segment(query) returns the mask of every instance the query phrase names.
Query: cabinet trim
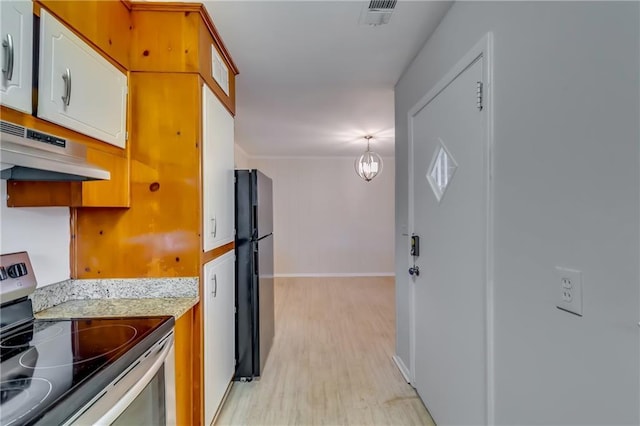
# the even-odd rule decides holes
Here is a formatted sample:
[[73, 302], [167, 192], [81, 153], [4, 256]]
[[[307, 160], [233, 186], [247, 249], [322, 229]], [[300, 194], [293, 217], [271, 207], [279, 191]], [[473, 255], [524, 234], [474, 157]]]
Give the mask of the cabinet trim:
[[202, 253], [201, 262], [203, 265], [235, 249], [235, 242], [231, 242], [224, 245]]

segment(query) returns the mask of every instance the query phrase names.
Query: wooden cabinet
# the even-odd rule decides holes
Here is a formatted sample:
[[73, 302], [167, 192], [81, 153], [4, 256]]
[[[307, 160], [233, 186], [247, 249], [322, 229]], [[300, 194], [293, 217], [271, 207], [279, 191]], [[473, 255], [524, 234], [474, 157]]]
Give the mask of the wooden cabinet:
[[32, 65], [33, 33], [33, 6], [31, 1], [0, 1], [0, 34], [1, 38], [0, 63], [2, 71], [0, 82], [0, 100], [2, 104], [28, 114], [32, 114]]
[[234, 373], [235, 365], [235, 315], [234, 311], [235, 299], [235, 255], [232, 251], [204, 265], [204, 290], [201, 296], [204, 305], [203, 309], [204, 321], [204, 399], [205, 424], [211, 424], [219, 407]]
[[[8, 182], [7, 189], [8, 193], [7, 206], [13, 207], [69, 206], [74, 207], [130, 207], [130, 171], [128, 146], [123, 151], [124, 141], [113, 146], [105, 143], [103, 128], [119, 130], [106, 130], [122, 139], [125, 135], [127, 77], [121, 70], [128, 64], [131, 20], [129, 8], [122, 2], [46, 0], [34, 1], [0, 1], [2, 11], [0, 33], [5, 40], [7, 31], [24, 33], [22, 37], [12, 37], [14, 48], [14, 73], [11, 85], [7, 86], [6, 72], [0, 85], [1, 115], [3, 120], [73, 140], [86, 145], [88, 161], [110, 171], [111, 179], [107, 181], [67, 182]], [[89, 69], [85, 69], [86, 63], [81, 61], [81, 69], [71, 68], [71, 100], [68, 109], [47, 111], [47, 106], [52, 107], [65, 96], [67, 87], [58, 87], [64, 82], [61, 72], [53, 69], [53, 63], [66, 54], [76, 58], [92, 57], [94, 61], [89, 63]], [[42, 17], [40, 35], [44, 37], [45, 28], [49, 31], [49, 42], [40, 46], [40, 53], [49, 52], [49, 64], [40, 63], [39, 73], [47, 78], [39, 77], [40, 91], [32, 92], [33, 54], [34, 14]], [[51, 106], [42, 100], [37, 112], [42, 119], [32, 115], [33, 94], [44, 96], [48, 83]], [[8, 47], [0, 50], [0, 64], [7, 60]], [[19, 108], [11, 99], [19, 93], [23, 106]], [[53, 17], [61, 19], [75, 31], [70, 31]], [[85, 78], [89, 74], [94, 80], [89, 88]], [[106, 101], [100, 98], [105, 91], [109, 94]], [[22, 70], [20, 78], [16, 77], [18, 69]], [[94, 65], [101, 69], [96, 74]], [[110, 74], [105, 80], [103, 72]], [[110, 106], [117, 102], [116, 109]], [[112, 83], [118, 81], [116, 89]], [[105, 53], [104, 58], [98, 52]]]
[[235, 77], [238, 71], [233, 61], [203, 4], [197, 3], [172, 3], [132, 2], [131, 13], [133, 26], [130, 65], [130, 71], [199, 73], [230, 112], [235, 115]]
[[234, 231], [235, 227], [234, 214], [234, 119], [205, 83], [202, 96], [203, 104], [202, 110], [203, 116], [203, 148], [202, 159], [203, 181], [203, 248], [205, 252], [234, 241]]
[[38, 103], [38, 117], [42, 118], [119, 147], [124, 148], [126, 138], [127, 76], [119, 70], [45, 10], [42, 8], [40, 16], [40, 41]]

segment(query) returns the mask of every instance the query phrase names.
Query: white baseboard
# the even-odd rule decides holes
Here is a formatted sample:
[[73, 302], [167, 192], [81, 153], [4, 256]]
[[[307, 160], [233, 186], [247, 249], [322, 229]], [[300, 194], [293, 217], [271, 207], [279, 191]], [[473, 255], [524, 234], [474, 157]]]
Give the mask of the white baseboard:
[[396, 355], [395, 354], [392, 358], [394, 362], [400, 371], [402, 375], [407, 383], [411, 384], [410, 375], [408, 368], [405, 365], [401, 358]]
[[375, 272], [373, 273], [305, 273], [283, 274], [275, 274], [274, 277], [279, 278], [288, 278], [321, 277], [391, 277], [395, 276], [395, 272]]

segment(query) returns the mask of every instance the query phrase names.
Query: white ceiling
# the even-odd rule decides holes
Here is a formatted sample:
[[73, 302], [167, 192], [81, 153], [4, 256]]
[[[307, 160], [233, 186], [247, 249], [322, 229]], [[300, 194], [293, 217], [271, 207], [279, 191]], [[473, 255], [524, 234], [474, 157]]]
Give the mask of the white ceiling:
[[209, 1], [204, 3], [241, 73], [237, 77], [236, 142], [251, 156], [354, 156], [364, 151], [366, 143], [362, 136], [373, 134], [372, 149], [384, 156], [392, 156], [394, 152], [394, 86], [404, 70], [436, 27], [452, 2], [412, 1], [399, 0], [388, 25], [372, 26], [358, 24], [360, 16], [370, 1]]

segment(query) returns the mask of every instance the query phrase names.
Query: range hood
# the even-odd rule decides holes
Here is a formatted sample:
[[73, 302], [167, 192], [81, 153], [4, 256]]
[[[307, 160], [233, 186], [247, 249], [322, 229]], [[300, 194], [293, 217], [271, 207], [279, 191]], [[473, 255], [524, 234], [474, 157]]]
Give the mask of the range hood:
[[73, 181], [110, 180], [110, 172], [87, 162], [86, 157], [86, 146], [60, 137], [24, 127], [16, 124], [0, 120], [0, 178], [5, 179], [27, 181]]

